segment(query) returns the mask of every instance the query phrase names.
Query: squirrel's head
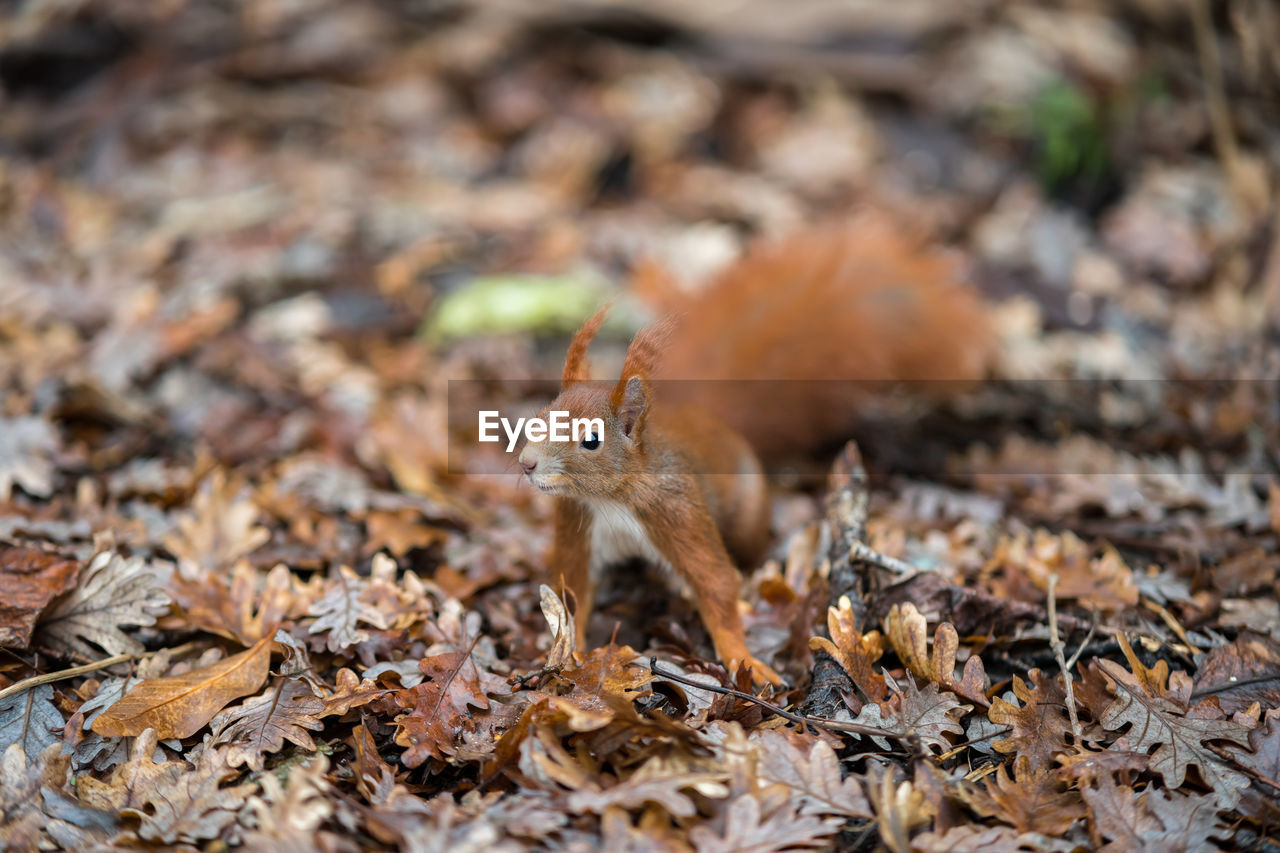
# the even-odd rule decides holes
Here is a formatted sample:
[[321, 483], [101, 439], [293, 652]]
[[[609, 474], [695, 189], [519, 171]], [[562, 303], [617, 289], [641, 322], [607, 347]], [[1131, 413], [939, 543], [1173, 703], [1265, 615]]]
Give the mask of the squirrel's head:
[[[562, 379], [561, 393], [538, 416], [550, 422], [552, 413], [565, 412], [570, 424], [582, 424], [576, 439], [562, 440], [523, 441], [518, 460], [527, 480], [546, 494], [583, 498], [615, 496], [627, 486], [628, 481], [645, 462], [644, 432], [651, 399], [648, 377], [661, 346], [664, 326], [640, 331], [630, 346], [617, 384], [590, 382], [585, 357], [587, 349], [604, 318], [607, 306], [585, 323], [571, 342]], [[587, 421], [595, 422], [590, 428], [584, 426]]]

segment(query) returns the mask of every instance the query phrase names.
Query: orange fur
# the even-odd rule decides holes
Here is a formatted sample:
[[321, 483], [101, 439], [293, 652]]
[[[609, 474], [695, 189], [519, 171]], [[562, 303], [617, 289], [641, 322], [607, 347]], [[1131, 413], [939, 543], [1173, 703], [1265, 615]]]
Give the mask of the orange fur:
[[[973, 380], [982, 374], [991, 340], [977, 296], [961, 286], [959, 265], [944, 253], [921, 246], [882, 221], [865, 220], [848, 227], [821, 229], [754, 248], [684, 306], [680, 317], [640, 331], [629, 348], [618, 382], [611, 389], [586, 382], [586, 349], [605, 317], [603, 308], [574, 337], [567, 354], [560, 396], [545, 410], [567, 410], [572, 417], [600, 417], [606, 428], [599, 444], [548, 441], [524, 446], [519, 457], [527, 478], [539, 489], [557, 496], [551, 564], [552, 582], [574, 595], [579, 639], [583, 643], [594, 594], [593, 572], [609, 560], [637, 556], [666, 563], [688, 586], [718, 654], [726, 663], [750, 665], [757, 681], [779, 682], [776, 673], [750, 655], [738, 606], [739, 576], [730, 554], [742, 565], [755, 565], [768, 540], [769, 510], [764, 478], [752, 445], [766, 452], [790, 451], [841, 436], [861, 399], [861, 388], [838, 380]], [[687, 404], [669, 387], [656, 403], [654, 378], [714, 380], [686, 390]], [[649, 281], [656, 289], [659, 276], [650, 270]], [[762, 386], [742, 380], [775, 380]]]

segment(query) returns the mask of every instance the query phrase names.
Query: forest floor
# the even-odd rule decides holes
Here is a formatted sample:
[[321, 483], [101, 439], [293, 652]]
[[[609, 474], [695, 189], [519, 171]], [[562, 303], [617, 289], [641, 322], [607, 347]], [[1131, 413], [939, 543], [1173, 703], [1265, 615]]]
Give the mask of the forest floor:
[[[1280, 811], [1280, 48], [1280, 14], [1268, 0], [1001, 3], [996, 0], [611, 2], [30, 0], [0, 13], [0, 849], [517, 850], [1276, 850]], [[832, 482], [870, 500], [866, 517], [824, 509], [825, 489], [778, 477], [771, 559], [744, 569], [743, 602], [753, 649], [788, 685], [759, 693], [718, 663], [690, 605], [660, 586], [602, 602], [590, 648], [573, 650], [564, 602], [539, 590], [550, 533], [550, 501], [511, 475], [475, 474], [447, 428], [448, 380], [499, 383], [518, 399], [531, 379], [557, 377], [568, 334], [603, 299], [617, 297], [604, 366], [647, 315], [630, 271], [654, 263], [696, 288], [749, 244], [855, 214], [876, 215], [951, 253], [987, 303], [999, 350], [992, 377], [965, 402], [869, 414], [855, 431], [870, 489], [843, 468]], [[896, 574], [860, 561], [848, 598], [832, 601], [829, 579], [849, 572], [848, 537], [911, 568]], [[502, 311], [517, 290], [528, 311]]]

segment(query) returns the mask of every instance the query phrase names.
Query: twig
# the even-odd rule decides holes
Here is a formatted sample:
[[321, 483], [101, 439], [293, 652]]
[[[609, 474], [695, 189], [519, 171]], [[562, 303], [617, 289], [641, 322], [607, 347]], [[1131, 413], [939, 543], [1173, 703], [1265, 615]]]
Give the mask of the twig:
[[71, 678], [135, 659], [134, 655], [123, 653], [99, 661], [58, 671], [31, 677], [18, 682], [0, 691], [0, 701], [34, 687]]
[[[830, 472], [825, 512], [830, 541], [827, 552], [829, 597], [829, 606], [837, 606], [843, 597], [848, 597], [856, 622], [865, 625], [869, 617], [863, 582], [856, 565], [850, 558], [852, 546], [864, 538], [869, 501], [868, 478], [856, 444], [850, 441], [838, 456]], [[801, 706], [807, 712], [820, 716], [830, 716], [843, 702], [843, 697], [854, 690], [852, 679], [832, 656], [819, 650], [814, 656], [808, 693]]]
[[1075, 668], [1076, 664], [1082, 655], [1094, 635], [1097, 626], [1096, 621], [1091, 623], [1085, 638], [1072, 656], [1067, 662], [1067, 669], [1071, 670]]
[[1067, 708], [1075, 741], [1078, 746], [1083, 743], [1083, 736], [1076, 708], [1072, 677], [1064, 657], [1064, 645], [1058, 631], [1055, 590], [1058, 582], [1057, 573], [1051, 573], [1048, 580], [1048, 612], [1050, 636], [1050, 644], [1064, 680]]
[[202, 645], [201, 641], [196, 640], [187, 642], [171, 648], [145, 652], [139, 656], [124, 653], [86, 664], [32, 677], [16, 683], [0, 691], [0, 701], [27, 689], [45, 684], [68, 679], [132, 660], [148, 659], [166, 651], [173, 657], [178, 657], [193, 649]]
[[1202, 651], [1189, 639], [1181, 625], [1168, 609], [1150, 599], [1144, 597], [1141, 603], [1156, 613], [1193, 654], [1198, 654]]
[[863, 541], [854, 541], [850, 548], [849, 559], [878, 567], [896, 574], [907, 575], [916, 573], [918, 569], [907, 562], [882, 553], [872, 548]]
[[975, 744], [1010, 733], [1013, 727], [1003, 726], [998, 729], [980, 737], [970, 739], [958, 744], [951, 749], [937, 756], [938, 761], [949, 759], [963, 750]]
[[878, 727], [791, 712], [751, 694], [729, 688], [702, 683], [671, 672], [659, 669], [656, 657], [650, 657], [650, 669], [656, 676], [699, 689], [719, 694], [732, 696], [755, 704], [774, 714], [797, 724], [834, 731], [877, 736], [900, 740], [903, 736], [901, 733]]
[[1212, 16], [1208, 0], [1189, 0], [1190, 13], [1198, 57], [1204, 82], [1205, 98], [1215, 150], [1234, 188], [1239, 192], [1238, 150], [1227, 101], [1220, 53], [1213, 29]]

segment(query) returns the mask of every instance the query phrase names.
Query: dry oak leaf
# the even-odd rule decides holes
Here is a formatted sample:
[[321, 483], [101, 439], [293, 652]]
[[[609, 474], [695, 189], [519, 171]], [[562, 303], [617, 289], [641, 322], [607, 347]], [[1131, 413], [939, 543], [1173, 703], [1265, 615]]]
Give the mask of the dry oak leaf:
[[816, 637], [810, 638], [810, 648], [815, 651], [824, 651], [840, 664], [863, 694], [873, 701], [885, 701], [890, 695], [884, 679], [874, 668], [874, 664], [882, 655], [885, 648], [884, 638], [877, 630], [864, 635], [858, 631], [849, 596], [842, 596], [837, 605], [828, 609], [828, 632], [831, 639]]
[[26, 755], [34, 760], [50, 745], [60, 741], [60, 733], [65, 724], [64, 718], [52, 701], [54, 693], [52, 685], [38, 685], [0, 700], [0, 751], [16, 744], [22, 747]]
[[407, 748], [401, 759], [405, 766], [411, 768], [419, 766], [429, 758], [445, 760], [454, 754], [464, 730], [474, 731], [478, 724], [476, 711], [490, 711], [489, 695], [510, 693], [505, 680], [478, 667], [470, 650], [445, 653], [425, 658], [419, 664], [427, 679], [414, 687], [401, 690], [395, 694], [396, 703], [408, 710], [393, 721], [398, 728], [395, 738], [397, 744]]
[[215, 714], [236, 698], [255, 693], [260, 690], [268, 675], [272, 638], [265, 637], [243, 652], [182, 674], [143, 681], [131, 688], [125, 696], [101, 713], [90, 728], [101, 735], [114, 737], [139, 735], [145, 730], [153, 728], [162, 739], [189, 737], [205, 726]]
[[305, 680], [296, 679], [280, 679], [261, 695], [251, 697], [238, 706], [227, 708], [213, 717], [210, 722], [214, 745], [225, 745], [227, 761], [230, 766], [247, 765], [250, 770], [261, 771], [264, 766], [264, 754], [278, 752], [288, 741], [312, 753], [317, 748], [309, 732], [322, 730], [324, 725], [319, 718], [325, 710], [325, 701], [317, 696]]
[[929, 682], [923, 691], [919, 690], [910, 674], [903, 679], [904, 687], [899, 688], [897, 682], [886, 674], [886, 680], [894, 693], [886, 702], [868, 702], [853, 722], [859, 725], [870, 726], [885, 730], [885, 735], [872, 735], [871, 739], [883, 748], [889, 748], [886, 736], [907, 742], [916, 737], [925, 747], [937, 747], [944, 752], [953, 745], [944, 736], [948, 733], [960, 735], [964, 732], [958, 722], [973, 706], [960, 704], [951, 693], [939, 693], [938, 686]]
[[964, 824], [951, 828], [943, 834], [932, 832], [921, 833], [911, 839], [911, 849], [920, 853], [1066, 853], [1077, 849], [1077, 845], [1067, 841], [1030, 833], [1021, 834], [1011, 827]]
[[1139, 593], [1131, 571], [1113, 548], [1106, 546], [1101, 557], [1091, 558], [1092, 548], [1069, 531], [1056, 536], [1045, 529], [1037, 529], [1029, 541], [1025, 533], [1001, 539], [985, 571], [1002, 566], [1007, 570], [1023, 572], [1041, 592], [1047, 592], [1050, 576], [1056, 574], [1059, 578], [1054, 594], [1060, 599], [1076, 599], [1084, 606], [1106, 612], [1137, 604]]
[[545, 668], [551, 670], [561, 669], [566, 665], [572, 663], [575, 645], [575, 633], [574, 625], [562, 600], [548, 585], [542, 583], [539, 588], [541, 610], [551, 632], [552, 643], [547, 655]]
[[1195, 765], [1203, 782], [1210, 787], [1220, 808], [1227, 809], [1234, 806], [1249, 783], [1248, 777], [1228, 765], [1204, 744], [1213, 740], [1227, 740], [1247, 747], [1249, 730], [1239, 723], [1223, 719], [1188, 718], [1186, 698], [1190, 690], [1190, 679], [1182, 672], [1174, 673], [1171, 680], [1176, 686], [1174, 690], [1167, 689], [1162, 676], [1168, 673], [1168, 664], [1162, 660], [1156, 668], [1147, 669], [1140, 664], [1124, 636], [1119, 634], [1120, 645], [1137, 673], [1132, 675], [1114, 661], [1098, 660], [1098, 664], [1109, 679], [1115, 692], [1115, 700], [1099, 720], [1103, 727], [1112, 731], [1131, 725], [1126, 737], [1134, 751], [1149, 753], [1149, 768], [1160, 775], [1169, 788], [1182, 787], [1188, 766]]
[[873, 780], [867, 789], [876, 811], [876, 825], [882, 842], [894, 853], [909, 853], [911, 833], [931, 820], [935, 815], [934, 809], [926, 800], [925, 794], [908, 780], [895, 784], [894, 772], [890, 769], [878, 769], [873, 767]]
[[961, 679], [955, 679], [956, 657], [958, 646], [958, 635], [954, 626], [945, 621], [936, 629], [932, 658], [928, 652], [927, 619], [909, 602], [891, 608], [884, 621], [886, 634], [899, 657], [911, 673], [936, 684], [944, 690], [950, 690], [984, 708], [990, 704], [985, 695], [986, 675], [983, 663], [975, 654], [966, 661]]
[[180, 842], [192, 843], [216, 837], [236, 819], [236, 814], [256, 785], [248, 783], [223, 788], [222, 784], [240, 773], [228, 765], [224, 753], [205, 747], [194, 768], [181, 760], [155, 762], [157, 733], [149, 728], [135, 740], [131, 759], [116, 768], [105, 782], [88, 776], [78, 778], [77, 791], [87, 805], [139, 819], [141, 823], [138, 833], [142, 839], [170, 845]]
[[390, 623], [387, 615], [374, 604], [364, 600], [366, 583], [347, 566], [341, 566], [336, 576], [328, 579], [328, 591], [310, 606], [308, 614], [318, 617], [308, 630], [311, 635], [326, 634], [325, 647], [329, 652], [341, 652], [369, 639], [368, 632], [356, 626], [361, 622], [379, 629], [387, 629]]
[[1069, 718], [1066, 711], [1065, 691], [1060, 678], [1049, 679], [1037, 668], [1028, 673], [1031, 684], [1014, 675], [1012, 686], [1013, 693], [1022, 704], [1018, 707], [1000, 697], [994, 699], [987, 715], [993, 724], [1010, 727], [1014, 730], [1007, 737], [993, 741], [992, 746], [998, 753], [1023, 755], [1029, 759], [1031, 771], [1039, 771], [1052, 766], [1056, 755], [1069, 749], [1064, 735], [1071, 730]]
[[5, 591], [0, 603], [0, 648], [8, 647], [25, 648], [29, 643], [39, 617], [52, 600], [73, 587], [79, 572], [80, 562], [38, 549], [9, 545], [0, 545], [0, 587]]
[[238, 497], [242, 489], [239, 483], [228, 479], [225, 471], [217, 468], [202, 482], [192, 501], [192, 510], [177, 520], [178, 532], [165, 538], [165, 547], [178, 558], [181, 575], [191, 578], [203, 578], [228, 568], [269, 540], [271, 532], [257, 524], [259, 509], [251, 499]]
[[1083, 788], [1081, 793], [1090, 813], [1089, 827], [1094, 846], [1100, 853], [1188, 853], [1219, 849], [1207, 841], [1211, 837], [1225, 834], [1217, 819], [1218, 806], [1209, 796], [1190, 796], [1149, 787], [1141, 796], [1131, 787], [1117, 784], [1109, 775], [1098, 779], [1099, 785]]
[[251, 850], [259, 849], [282, 853], [340, 849], [328, 833], [320, 832], [320, 826], [333, 815], [335, 798], [326, 774], [330, 766], [324, 755], [314, 755], [304, 763], [290, 767], [286, 783], [275, 773], [264, 774], [260, 777], [262, 793], [247, 802], [257, 826], [245, 833], [244, 846]]
[[759, 798], [750, 794], [743, 794], [729, 803], [725, 816], [723, 833], [716, 833], [710, 826], [703, 824], [695, 826], [690, 830], [689, 837], [698, 853], [773, 853], [777, 851], [817, 850], [830, 848], [832, 837], [844, 822], [834, 817], [822, 817], [797, 809], [794, 803], [784, 801], [769, 813], [764, 813]]
[[12, 744], [0, 754], [0, 851], [29, 851], [55, 849], [86, 849], [102, 839], [114, 823], [114, 816], [85, 806], [61, 792], [68, 773], [68, 758], [60, 754], [60, 747], [53, 744], [40, 753], [28, 756], [19, 744]]
[[1198, 668], [1193, 681], [1193, 696], [1199, 698], [1212, 695], [1217, 698], [1224, 712], [1229, 714], [1247, 709], [1256, 701], [1263, 708], [1280, 708], [1280, 644], [1269, 637], [1244, 632], [1234, 642], [1210, 649]]
[[639, 809], [648, 803], [656, 804], [676, 818], [691, 818], [697, 813], [697, 807], [685, 791], [692, 790], [709, 799], [722, 799], [731, 792], [725, 783], [726, 774], [722, 772], [690, 770], [676, 767], [658, 758], [652, 758], [626, 779], [605, 790], [598, 790], [589, 779], [569, 796], [566, 804], [571, 812], [603, 814], [609, 808]]
[[760, 746], [758, 761], [759, 776], [763, 781], [785, 785], [792, 791], [801, 815], [819, 814], [836, 815], [848, 818], [870, 819], [873, 815], [861, 780], [853, 776], [842, 778], [839, 760], [831, 746], [820, 740], [812, 739], [805, 750], [782, 732], [765, 730], [752, 737]]
[[25, 416], [14, 418], [0, 417], [0, 501], [8, 501], [16, 485], [35, 497], [47, 497], [51, 495], [54, 470], [53, 458], [60, 449], [59, 435], [49, 423], [40, 417]]
[[149, 626], [155, 624], [156, 617], [168, 607], [169, 598], [157, 585], [157, 577], [140, 557], [125, 558], [109, 550], [94, 555], [83, 572], [76, 588], [55, 602], [40, 620], [35, 639], [42, 645], [73, 658], [90, 660], [101, 659], [103, 650], [109, 655], [125, 653], [137, 655], [145, 651], [144, 646], [124, 633], [121, 628], [128, 626]]
[[222, 572], [189, 578], [178, 575], [172, 579], [172, 595], [186, 624], [235, 641], [247, 646], [258, 641], [275, 626], [289, 619], [295, 619], [305, 614], [307, 603], [306, 590], [302, 588], [296, 575], [283, 564], [277, 565], [264, 575], [245, 560], [237, 562], [229, 574]]
[[1055, 837], [1063, 836], [1077, 820], [1085, 816], [1085, 807], [1078, 792], [1066, 789], [1060, 774], [1047, 768], [1033, 769], [1030, 758], [1024, 754], [1015, 758], [1013, 776], [1009, 774], [1007, 766], [1001, 766], [993, 776], [988, 776], [983, 787], [971, 792], [966, 798], [967, 802], [981, 814], [996, 818], [1011, 825], [1020, 833], [1032, 833]]

